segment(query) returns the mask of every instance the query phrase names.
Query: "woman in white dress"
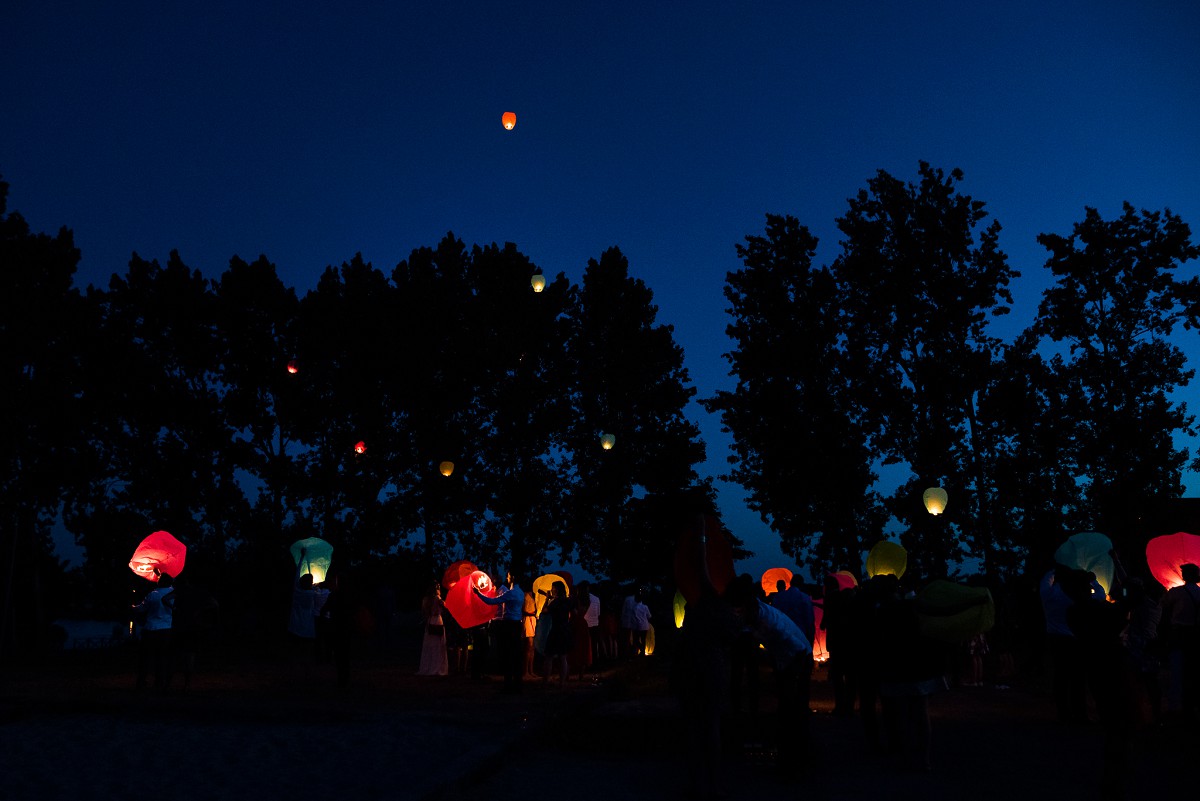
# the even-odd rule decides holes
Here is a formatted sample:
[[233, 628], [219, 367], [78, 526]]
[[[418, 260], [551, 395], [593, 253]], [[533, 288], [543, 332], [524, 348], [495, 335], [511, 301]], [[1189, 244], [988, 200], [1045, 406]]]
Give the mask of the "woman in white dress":
[[442, 614], [443, 607], [440, 584], [435, 582], [430, 592], [422, 601], [422, 609], [424, 621], [424, 634], [419, 667], [416, 675], [433, 675], [444, 676], [448, 674], [448, 664], [445, 629]]

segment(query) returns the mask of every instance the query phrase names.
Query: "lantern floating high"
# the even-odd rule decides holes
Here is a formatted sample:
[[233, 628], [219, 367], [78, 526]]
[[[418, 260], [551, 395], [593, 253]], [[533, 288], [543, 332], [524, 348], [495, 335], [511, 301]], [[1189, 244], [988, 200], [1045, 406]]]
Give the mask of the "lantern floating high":
[[186, 546], [166, 531], [156, 531], [144, 539], [136, 548], [129, 563], [130, 568], [136, 575], [156, 583], [163, 573], [175, 578], [183, 570], [186, 558]]
[[1147, 564], [1154, 578], [1168, 590], [1184, 584], [1182, 576], [1182, 565], [1190, 563], [1200, 565], [1200, 536], [1184, 532], [1155, 537], [1148, 542], [1146, 548], [1146, 556]]
[[300, 575], [312, 574], [314, 584], [325, 582], [331, 564], [333, 549], [331, 544], [321, 538], [311, 537], [297, 541], [291, 545], [290, 552], [294, 562], [300, 570]]
[[502, 124], [505, 129], [510, 131], [514, 129], [516, 124], [516, 114], [513, 112], [504, 112], [502, 115]]
[[364, 454], [367, 448], [365, 442], [360, 440], [355, 444], [353, 449], [356, 454], [360, 455]]
[[610, 450], [614, 447], [616, 439], [615, 435], [607, 433], [602, 433], [600, 436], [600, 441], [602, 449], [606, 450]]
[[882, 540], [869, 550], [866, 565], [866, 572], [869, 577], [892, 574], [899, 578], [903, 577], [907, 564], [907, 550], [897, 543], [886, 540]]
[[530, 281], [532, 289], [535, 293], [540, 293], [544, 290], [546, 283], [546, 279], [544, 274], [538, 273], [532, 276]]
[[453, 474], [455, 467], [454, 463], [450, 461], [442, 461], [439, 465], [439, 471], [442, 476], [448, 477]]
[[299, 368], [297, 360], [293, 359], [288, 362], [286, 370], [290, 374], [296, 374], [299, 372]]
[[948, 503], [948, 496], [945, 490], [940, 487], [934, 487], [925, 490], [922, 497], [925, 507], [929, 513], [936, 516], [943, 513]]

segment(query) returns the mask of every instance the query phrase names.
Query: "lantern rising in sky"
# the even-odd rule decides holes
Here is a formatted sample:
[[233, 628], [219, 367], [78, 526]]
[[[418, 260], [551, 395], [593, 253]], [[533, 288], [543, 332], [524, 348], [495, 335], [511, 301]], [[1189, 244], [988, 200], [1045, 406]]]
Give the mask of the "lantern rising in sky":
[[929, 513], [936, 516], [943, 513], [948, 503], [948, 496], [945, 490], [940, 487], [934, 487], [925, 490], [923, 494], [923, 500], [925, 507]]
[[439, 471], [442, 476], [448, 477], [453, 474], [455, 467], [454, 463], [451, 461], [442, 461], [439, 465]]
[[360, 455], [364, 454], [367, 448], [364, 441], [359, 440], [355, 445], [353, 449], [356, 454]]
[[600, 436], [600, 441], [602, 449], [606, 450], [610, 450], [614, 447], [616, 439], [615, 435], [607, 433], [602, 433]]
[[166, 531], [156, 531], [144, 539], [137, 547], [129, 563], [129, 567], [135, 574], [150, 581], [157, 582], [163, 573], [175, 577], [183, 570], [186, 558], [186, 546]]
[[531, 287], [535, 293], [539, 293], [544, 290], [546, 283], [545, 274], [538, 273], [531, 276]]
[[299, 371], [298, 362], [294, 358], [287, 363], [286, 369], [289, 374], [297, 374]]
[[505, 129], [510, 131], [514, 129], [516, 124], [516, 114], [513, 112], [504, 112], [502, 115], [502, 124]]

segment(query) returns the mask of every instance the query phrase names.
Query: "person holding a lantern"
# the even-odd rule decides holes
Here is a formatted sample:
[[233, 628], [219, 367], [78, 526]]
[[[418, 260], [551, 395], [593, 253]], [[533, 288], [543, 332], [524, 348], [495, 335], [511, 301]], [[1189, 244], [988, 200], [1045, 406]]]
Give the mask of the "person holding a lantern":
[[504, 680], [503, 693], [520, 693], [524, 665], [522, 660], [525, 635], [524, 615], [525, 601], [525, 594], [518, 584], [513, 574], [510, 570], [506, 575], [504, 590], [492, 598], [483, 594], [477, 586], [472, 586], [472, 590], [479, 599], [491, 606], [502, 606], [501, 615], [495, 622], [495, 630]]
[[142, 621], [137, 687], [142, 690], [146, 685], [148, 669], [153, 664], [155, 689], [166, 690], [169, 686], [172, 672], [171, 638], [175, 600], [172, 576], [155, 570], [158, 577], [157, 586], [135, 608], [135, 619]]
[[544, 667], [543, 682], [547, 682], [555, 660], [559, 660], [560, 676], [559, 686], [564, 688], [569, 672], [569, 657], [573, 644], [573, 631], [571, 626], [572, 606], [565, 583], [560, 580], [553, 582], [549, 598], [541, 613], [549, 619], [550, 627], [546, 640], [544, 655]]

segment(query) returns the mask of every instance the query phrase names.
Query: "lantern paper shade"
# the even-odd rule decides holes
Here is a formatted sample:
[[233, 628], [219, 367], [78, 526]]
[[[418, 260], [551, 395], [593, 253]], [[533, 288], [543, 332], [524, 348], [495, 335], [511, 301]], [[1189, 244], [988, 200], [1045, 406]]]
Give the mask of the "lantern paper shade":
[[846, 590], [858, 587], [858, 582], [854, 575], [848, 571], [842, 570], [827, 575], [836, 582], [839, 590]]
[[939, 487], [933, 487], [925, 490], [923, 494], [923, 502], [928, 512], [933, 515], [938, 515], [945, 511], [948, 501], [948, 496], [945, 490]]
[[901, 545], [884, 539], [872, 547], [868, 554], [866, 566], [866, 570], [868, 577], [891, 574], [899, 578], [903, 577], [907, 564], [907, 551]]
[[495, 597], [497, 593], [496, 588], [488, 575], [482, 571], [476, 570], [454, 584], [447, 592], [444, 604], [445, 608], [462, 628], [470, 628], [482, 625], [495, 618], [500, 607], [487, 605], [475, 595], [472, 588], [476, 587], [487, 597]]
[[291, 374], [295, 374], [299, 372], [298, 362], [293, 359], [288, 362], [287, 367], [287, 371]]
[[614, 447], [616, 438], [614, 434], [602, 433], [600, 437], [601, 448], [605, 450], [610, 450]]
[[453, 462], [449, 461], [442, 461], [439, 465], [439, 471], [443, 476], [448, 477], [453, 474], [455, 466]]
[[823, 600], [814, 600], [813, 604], [814, 618], [814, 630], [813, 655], [814, 661], [821, 662], [827, 661], [829, 657], [826, 641], [827, 641], [826, 631], [820, 627], [823, 619]]
[[186, 546], [166, 531], [156, 531], [144, 539], [137, 547], [129, 563], [130, 569], [137, 575], [154, 582], [159, 581], [159, 574], [164, 573], [176, 578], [183, 569], [186, 557]]
[[367, 448], [364, 441], [359, 440], [354, 446], [354, 452], [359, 455], [364, 454]]
[[[718, 594], [722, 593], [735, 575], [731, 546], [720, 525], [714, 517], [705, 514], [703, 532], [698, 525], [690, 526], [682, 532], [677, 542], [674, 560], [674, 575], [678, 589], [688, 603], [694, 603], [701, 598], [702, 575], [698, 556], [703, 553], [710, 582]], [[701, 535], [707, 537], [702, 550], [700, 540]]]
[[502, 124], [505, 129], [510, 131], [514, 129], [516, 124], [516, 114], [512, 112], [504, 112], [502, 115]]
[[919, 631], [923, 636], [945, 643], [962, 643], [991, 629], [995, 620], [995, 607], [990, 591], [981, 587], [971, 587], [940, 579], [932, 582], [917, 593]]
[[1106, 595], [1110, 592], [1114, 574], [1114, 565], [1111, 553], [1113, 547], [1110, 538], [1098, 532], [1083, 532], [1072, 536], [1058, 548], [1054, 556], [1055, 562], [1066, 567], [1090, 572], [1094, 574]]
[[1200, 536], [1184, 532], [1178, 532], [1173, 534], [1156, 537], [1148, 541], [1146, 549], [1146, 558], [1148, 566], [1154, 578], [1168, 590], [1184, 584], [1180, 566], [1190, 563], [1200, 566]]
[[[532, 593], [534, 597], [535, 607], [538, 615], [540, 615], [545, 604], [548, 600], [547, 596], [551, 593], [554, 582], [561, 581], [567, 586], [567, 594], [569, 598], [571, 588], [566, 578], [559, 573], [552, 573], [550, 574], [545, 574], [535, 579], [532, 585]], [[540, 591], [544, 591], [548, 595], [543, 595]]]
[[290, 550], [294, 563], [300, 568], [300, 575], [311, 574], [315, 583], [320, 583], [325, 581], [331, 564], [333, 549], [332, 545], [320, 538], [313, 537], [297, 541], [291, 545]]
[[650, 624], [646, 632], [644, 643], [644, 648], [643, 655], [650, 656], [654, 653], [656, 645], [656, 638], [654, 626]]
[[765, 594], [769, 595], [778, 591], [777, 584], [780, 580], [785, 581], [785, 586], [789, 586], [793, 575], [789, 569], [781, 567], [774, 567], [765, 571], [761, 578], [761, 585]]
[[544, 275], [539, 273], [540, 274], [534, 274], [531, 278], [531, 287], [535, 293], [539, 293], [543, 291], [546, 284], [546, 280]]
[[448, 567], [444, 573], [442, 579], [442, 584], [447, 590], [451, 588], [461, 580], [479, 569], [471, 561], [461, 560], [455, 562]]
[[672, 605], [674, 622], [677, 629], [681, 629], [685, 618], [686, 610], [686, 601], [681, 593], [677, 591], [674, 596]]

